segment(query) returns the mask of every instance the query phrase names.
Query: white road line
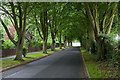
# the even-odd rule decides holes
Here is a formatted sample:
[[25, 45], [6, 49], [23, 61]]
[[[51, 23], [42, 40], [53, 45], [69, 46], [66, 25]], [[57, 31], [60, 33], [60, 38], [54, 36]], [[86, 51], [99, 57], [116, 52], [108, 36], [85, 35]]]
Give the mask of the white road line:
[[19, 73], [19, 71], [17, 72], [5, 77], [6, 78], [8, 78], [15, 75]]

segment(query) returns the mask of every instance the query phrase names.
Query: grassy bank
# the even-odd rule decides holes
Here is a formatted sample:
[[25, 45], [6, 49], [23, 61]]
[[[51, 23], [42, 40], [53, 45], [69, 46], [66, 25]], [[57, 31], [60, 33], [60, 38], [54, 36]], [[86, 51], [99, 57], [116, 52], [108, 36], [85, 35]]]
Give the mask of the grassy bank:
[[62, 50], [58, 48], [57, 47], [55, 51], [51, 51], [49, 48], [48, 53], [49, 54], [43, 54], [42, 51], [35, 53], [29, 54], [28, 53], [24, 59], [23, 57], [24, 61], [15, 61], [14, 58], [4, 59], [6, 60], [1, 60], [0, 62], [2, 62], [2, 69], [6, 69], [17, 65], [23, 64], [36, 59], [47, 56], [47, 55], [54, 54], [52, 53]]
[[119, 80], [120, 76], [119, 74], [120, 74], [120, 73], [117, 72], [117, 69], [112, 65], [111, 64], [109, 60], [107, 61], [96, 62], [96, 56], [95, 56], [91, 54], [89, 54], [91, 53], [87, 51], [83, 48], [81, 48], [81, 52], [84, 58], [87, 69], [90, 76], [90, 78], [118, 78]]
[[89, 74], [90, 78], [104, 78], [104, 73], [100, 70], [99, 65], [99, 63], [97, 61], [96, 63], [95, 56], [92, 55], [87, 51], [85, 49], [81, 48], [81, 52], [84, 58], [87, 69]]

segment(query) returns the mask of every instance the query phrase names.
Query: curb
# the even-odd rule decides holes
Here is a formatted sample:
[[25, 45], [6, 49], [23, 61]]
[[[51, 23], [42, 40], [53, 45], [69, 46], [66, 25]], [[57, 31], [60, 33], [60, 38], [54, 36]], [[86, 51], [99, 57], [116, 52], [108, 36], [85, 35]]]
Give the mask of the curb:
[[20, 64], [7, 68], [4, 69], [0, 72], [3, 72], [17, 67], [22, 66], [29, 63], [36, 61], [49, 56], [52, 55], [57, 52], [63, 51], [63, 48], [62, 50], [53, 52], [52, 54], [49, 54], [45, 56], [31, 60], [27, 62]]
[[[81, 53], [82, 58], [86, 71], [86, 72], [88, 76], [89, 79], [90, 77], [90, 76], [87, 68], [85, 62], [83, 55]], [[82, 53], [81, 50], [80, 52]]]
[[[60, 51], [56, 51], [51, 54], [49, 54], [45, 56], [38, 58], [32, 60], [24, 63], [20, 64], [7, 68], [4, 69], [0, 72], [3, 72], [17, 67], [22, 66], [29, 63], [36, 61], [49, 56], [55, 54], [53, 53], [58, 52]], [[63, 49], [59, 50], [62, 51], [63, 51]]]
[[48, 55], [38, 58], [34, 59], [24, 63], [20, 64], [7, 68], [4, 69], [0, 72], [3, 72], [17, 67], [30, 63], [38, 60], [49, 56], [53, 54], [48, 54]]

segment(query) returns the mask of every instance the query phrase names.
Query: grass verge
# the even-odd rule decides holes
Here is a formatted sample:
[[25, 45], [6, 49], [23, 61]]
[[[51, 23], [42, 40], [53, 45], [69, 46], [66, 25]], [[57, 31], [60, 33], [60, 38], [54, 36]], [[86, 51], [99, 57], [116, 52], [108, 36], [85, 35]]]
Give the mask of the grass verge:
[[56, 48], [56, 50], [54, 51], [49, 50], [51, 49], [46, 50], [48, 51], [48, 54], [43, 54], [42, 51], [38, 52], [39, 53], [27, 54], [26, 58], [22, 58], [25, 60], [23, 61], [15, 61], [14, 58], [4, 59], [6, 60], [0, 60], [0, 61], [2, 64], [2, 70], [10, 68], [15, 66], [29, 62], [34, 60], [40, 58], [53, 54], [53, 53], [61, 50], [62, 49]]
[[81, 51], [83, 58], [84, 56], [85, 63], [89, 74], [90, 78], [104, 78], [104, 74], [99, 67], [99, 63], [97, 61], [96, 63], [95, 56], [91, 55], [89, 52], [82, 48], [81, 47]]

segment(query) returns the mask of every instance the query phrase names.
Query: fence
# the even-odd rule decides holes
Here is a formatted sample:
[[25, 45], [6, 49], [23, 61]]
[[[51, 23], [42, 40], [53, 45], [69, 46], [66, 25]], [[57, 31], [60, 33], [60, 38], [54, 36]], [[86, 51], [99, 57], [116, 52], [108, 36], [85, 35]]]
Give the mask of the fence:
[[[15, 55], [16, 51], [15, 47], [14, 49], [6, 49], [2, 50], [2, 53], [0, 53], [1, 57], [5, 57], [13, 55]], [[42, 47], [29, 47], [28, 50], [28, 52], [33, 52], [42, 50]], [[46, 47], [49, 48], [50, 48], [50, 46]]]

